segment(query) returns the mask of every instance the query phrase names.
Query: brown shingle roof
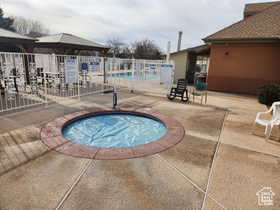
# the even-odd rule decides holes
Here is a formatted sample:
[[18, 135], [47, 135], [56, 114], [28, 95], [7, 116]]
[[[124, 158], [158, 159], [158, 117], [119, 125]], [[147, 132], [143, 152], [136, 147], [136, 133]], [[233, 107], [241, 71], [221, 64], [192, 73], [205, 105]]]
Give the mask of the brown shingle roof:
[[261, 12], [250, 17], [240, 21], [225, 28], [203, 39], [206, 42], [216, 41], [229, 40], [273, 40], [280, 39], [280, 2], [276, 2], [278, 3], [266, 9]]
[[260, 3], [256, 3], [246, 4], [245, 6], [244, 13], [258, 13], [266, 9], [279, 3], [279, 1], [275, 1], [277, 2], [270, 2]]

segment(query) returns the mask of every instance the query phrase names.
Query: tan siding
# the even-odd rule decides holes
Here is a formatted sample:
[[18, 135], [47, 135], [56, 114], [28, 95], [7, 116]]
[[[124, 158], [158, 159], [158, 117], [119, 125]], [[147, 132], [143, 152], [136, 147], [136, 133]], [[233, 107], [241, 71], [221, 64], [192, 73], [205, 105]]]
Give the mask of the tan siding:
[[178, 82], [176, 81], [181, 78], [185, 78], [186, 69], [187, 61], [187, 52], [180, 52], [182, 53], [178, 53], [171, 55], [170, 54], [170, 59], [174, 61], [175, 65], [175, 75], [174, 82]]

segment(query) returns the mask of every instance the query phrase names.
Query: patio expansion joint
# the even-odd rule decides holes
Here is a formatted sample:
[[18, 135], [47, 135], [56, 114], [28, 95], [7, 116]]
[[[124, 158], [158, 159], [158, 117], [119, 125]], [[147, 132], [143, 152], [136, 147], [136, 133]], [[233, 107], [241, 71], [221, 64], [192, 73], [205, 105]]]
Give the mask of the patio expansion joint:
[[88, 160], [86, 164], [85, 165], [85, 166], [81, 171], [78, 176], [67, 191], [66, 192], [59, 203], [58, 204], [55, 209], [56, 210], [62, 209], [61, 208], [74, 189], [80, 181], [81, 180], [83, 176], [91, 165], [94, 165], [94, 161], [96, 160], [92, 159], [89, 159], [91, 160]]
[[220, 111], [231, 112], [230, 109], [225, 107], [219, 106], [208, 104], [203, 104], [195, 103], [191, 102], [190, 105], [196, 106], [204, 108], [210, 108], [220, 110]]
[[[159, 158], [160, 161], [165, 162], [165, 163], [169, 168], [173, 169], [180, 175], [189, 183], [194, 187], [201, 192], [206, 196], [206, 191], [204, 190], [199, 186], [190, 178], [186, 175], [179, 169], [171, 164], [170, 162], [163, 158], [158, 154], [156, 154], [155, 157]], [[222, 204], [212, 197], [213, 196], [208, 195], [209, 198], [214, 201], [217, 205], [226, 210], [227, 210]]]
[[207, 198], [208, 197], [215, 201], [218, 204], [225, 209], [227, 209], [219, 202], [215, 200], [209, 195], [208, 196], [209, 186], [211, 182], [211, 178], [212, 178], [215, 165], [216, 161], [218, 157], [218, 154], [221, 143], [221, 136], [224, 129], [225, 124], [226, 120], [229, 115], [229, 112], [226, 112], [224, 117], [223, 121], [219, 135], [217, 144], [216, 149], [214, 154], [213, 159], [210, 170], [208, 178], [208, 181], [206, 186], [206, 190], [204, 196], [203, 204], [201, 209], [204, 210]]
[[280, 158], [280, 155], [272, 153], [258, 151], [258, 150], [247, 148], [249, 147], [244, 147], [236, 145], [228, 144], [230, 143], [226, 143], [220, 142], [224, 145], [225, 145], [229, 146], [243, 150], [244, 150], [257, 153], [259, 154], [271, 156], [276, 158]]

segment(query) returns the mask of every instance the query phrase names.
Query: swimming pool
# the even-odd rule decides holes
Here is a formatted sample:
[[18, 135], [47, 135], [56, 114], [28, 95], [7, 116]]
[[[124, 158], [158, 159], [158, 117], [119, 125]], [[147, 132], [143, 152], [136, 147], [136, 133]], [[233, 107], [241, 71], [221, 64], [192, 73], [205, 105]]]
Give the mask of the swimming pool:
[[128, 72], [126, 73], [118, 73], [108, 74], [108, 77], [119, 78], [129, 79], [146, 80], [158, 79], [160, 78], [160, 74], [158, 73], [151, 73], [151, 72], [143, 74], [143, 72], [135, 72], [133, 76], [132, 72]]
[[126, 113], [111, 113], [109, 114], [95, 115], [76, 120], [65, 126], [62, 131], [63, 136], [73, 142], [80, 144], [101, 148], [119, 148], [128, 147], [146, 144], [156, 140], [162, 137], [167, 131], [166, 126], [160, 121], [149, 117]]

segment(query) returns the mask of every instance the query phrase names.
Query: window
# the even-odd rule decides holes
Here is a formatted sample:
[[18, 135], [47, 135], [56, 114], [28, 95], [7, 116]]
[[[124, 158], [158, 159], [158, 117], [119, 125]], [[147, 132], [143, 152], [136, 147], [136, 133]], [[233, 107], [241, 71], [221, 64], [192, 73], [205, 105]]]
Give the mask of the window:
[[200, 71], [199, 73], [208, 73], [209, 57], [207, 56], [199, 56], [198, 55], [196, 64]]

